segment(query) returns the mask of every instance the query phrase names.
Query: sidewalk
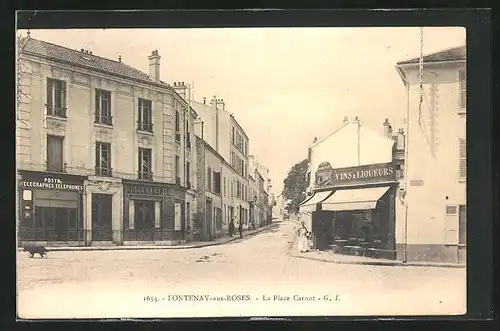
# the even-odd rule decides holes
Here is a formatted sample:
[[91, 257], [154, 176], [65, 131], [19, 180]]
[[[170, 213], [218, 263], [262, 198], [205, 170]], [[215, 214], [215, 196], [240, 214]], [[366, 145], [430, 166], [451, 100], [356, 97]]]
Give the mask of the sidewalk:
[[[290, 253], [293, 257], [331, 263], [344, 264], [364, 265], [381, 266], [398, 266], [403, 267], [407, 266], [418, 267], [431, 267], [454, 268], [466, 268], [465, 264], [438, 262], [404, 262], [397, 260], [378, 259], [358, 256], [345, 255], [335, 254], [329, 251], [319, 251], [315, 250], [305, 253], [301, 253], [298, 251], [296, 238], [294, 238], [294, 244]], [[298, 223], [296, 220], [290, 220], [291, 222]]]
[[225, 244], [237, 240], [244, 240], [249, 237], [259, 233], [278, 226], [280, 222], [274, 222], [270, 224], [254, 230], [248, 230], [243, 233], [243, 239], [240, 239], [238, 234], [233, 237], [226, 236], [218, 238], [212, 241], [195, 242], [191, 242], [184, 244], [165, 246], [154, 245], [140, 246], [117, 246], [113, 245], [99, 246], [69, 246], [51, 247], [47, 247], [49, 251], [93, 251], [116, 250], [148, 250], [171, 249], [185, 249], [198, 248]]

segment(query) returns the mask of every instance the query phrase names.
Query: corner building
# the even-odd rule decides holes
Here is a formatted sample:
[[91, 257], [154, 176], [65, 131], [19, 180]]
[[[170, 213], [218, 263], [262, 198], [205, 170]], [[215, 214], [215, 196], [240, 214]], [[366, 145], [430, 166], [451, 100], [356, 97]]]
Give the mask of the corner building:
[[[466, 151], [467, 84], [466, 77], [466, 46], [460, 46], [423, 56], [423, 91], [424, 101], [420, 107], [419, 57], [399, 62], [396, 67], [406, 91], [408, 103], [408, 154], [406, 190], [405, 200], [407, 204], [407, 236], [398, 249], [401, 256], [410, 261], [428, 261], [462, 263], [466, 261], [467, 196], [466, 191], [467, 164]], [[481, 199], [472, 195], [468, 199]]]
[[21, 40], [19, 65], [23, 73], [19, 85], [23, 95], [18, 111], [16, 154], [20, 208], [18, 230], [20, 243], [40, 242], [50, 245], [104, 245], [167, 244], [190, 239], [191, 221], [195, 209], [196, 171], [196, 155], [194, 145], [194, 119], [198, 116], [171, 86], [160, 80], [160, 55], [154, 50], [148, 58], [150, 71], [148, 75], [123, 63], [120, 58], [116, 61], [100, 57], [87, 50], [75, 50], [28, 37]]

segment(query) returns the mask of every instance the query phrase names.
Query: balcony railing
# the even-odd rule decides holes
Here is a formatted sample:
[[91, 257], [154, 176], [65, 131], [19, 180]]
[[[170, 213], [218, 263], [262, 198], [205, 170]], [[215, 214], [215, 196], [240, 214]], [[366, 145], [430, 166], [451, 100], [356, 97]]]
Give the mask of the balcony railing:
[[52, 164], [47, 161], [45, 162], [46, 166], [46, 171], [51, 172], [60, 172], [64, 173], [67, 172], [67, 163], [62, 164], [64, 165], [56, 164]]
[[138, 179], [144, 180], [148, 180], [152, 181], [153, 179], [153, 172], [149, 171], [138, 171]]
[[108, 167], [102, 167], [96, 166], [95, 169], [95, 175], [98, 176], [106, 176], [111, 177], [112, 175], [112, 168]]
[[98, 124], [102, 124], [112, 126], [112, 118], [113, 118], [110, 114], [109, 116], [96, 113], [95, 116], [95, 123]]
[[153, 133], [153, 124], [149, 122], [137, 121], [137, 126], [138, 124], [137, 130], [140, 131], [148, 132]]
[[47, 115], [50, 116], [58, 117], [63, 118], [67, 118], [67, 113], [66, 115], [67, 108], [59, 107], [58, 107], [51, 105], [46, 104]]

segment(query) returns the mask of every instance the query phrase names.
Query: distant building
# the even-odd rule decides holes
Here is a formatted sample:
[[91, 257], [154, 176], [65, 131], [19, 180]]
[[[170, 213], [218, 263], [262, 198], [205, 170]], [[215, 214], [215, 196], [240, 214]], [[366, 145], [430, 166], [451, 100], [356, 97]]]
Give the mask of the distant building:
[[196, 154], [193, 147], [195, 112], [174, 88], [160, 79], [160, 55], [154, 50], [145, 61], [149, 61], [149, 75], [127, 65], [120, 59], [114, 60], [103, 58], [87, 50], [75, 50], [28, 37], [20, 40], [19, 67], [22, 72], [19, 83], [22, 96], [17, 110], [16, 145], [16, 161], [18, 172], [20, 210], [18, 231], [21, 244], [39, 242], [47, 244], [84, 245], [106, 244], [123, 245], [143, 243], [168, 244], [187, 240], [190, 235], [191, 220], [195, 211], [196, 167]]
[[203, 102], [191, 102], [199, 117], [196, 126], [196, 135], [206, 142], [225, 162], [224, 165], [228, 171], [224, 171], [221, 178], [223, 187], [225, 186], [227, 194], [223, 200], [222, 209], [222, 217], [223, 223], [232, 217], [236, 227], [241, 220], [246, 228], [248, 227], [250, 212], [250, 192], [248, 174], [248, 153], [249, 139], [243, 129], [236, 120], [234, 116], [226, 110], [225, 102], [215, 96], [208, 104], [205, 98]]
[[407, 239], [399, 249], [402, 255], [408, 260], [464, 262], [466, 250], [466, 138], [466, 46], [460, 46], [424, 56], [423, 61], [423, 87], [422, 104], [420, 104], [420, 85], [419, 58], [398, 62], [396, 68], [405, 86], [408, 100], [408, 148], [406, 192], [405, 198], [408, 218], [406, 224]]

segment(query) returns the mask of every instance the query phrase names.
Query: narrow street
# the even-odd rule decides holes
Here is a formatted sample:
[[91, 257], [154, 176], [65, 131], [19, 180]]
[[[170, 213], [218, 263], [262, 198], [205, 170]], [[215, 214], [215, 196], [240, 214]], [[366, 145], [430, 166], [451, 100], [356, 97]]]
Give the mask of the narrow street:
[[[108, 318], [235, 316], [348, 315], [465, 314], [466, 269], [372, 266], [337, 264], [290, 257], [289, 252], [296, 224], [291, 222], [282, 222], [277, 228], [223, 245], [192, 249], [171, 250], [123, 251], [50, 252], [47, 259], [29, 259], [27, 253], [18, 253], [18, 309], [20, 317], [37, 318], [104, 317]], [[176, 295], [211, 295], [210, 303], [199, 301], [181, 301]], [[226, 299], [228, 295], [241, 295], [242, 301]], [[224, 297], [225, 301], [213, 300], [214, 296]]]

